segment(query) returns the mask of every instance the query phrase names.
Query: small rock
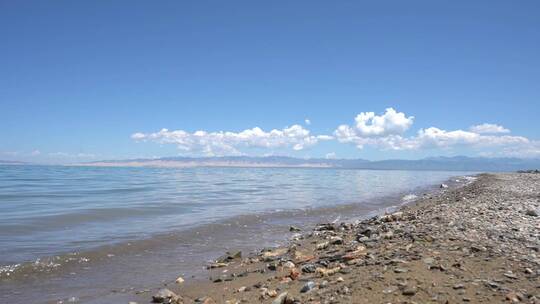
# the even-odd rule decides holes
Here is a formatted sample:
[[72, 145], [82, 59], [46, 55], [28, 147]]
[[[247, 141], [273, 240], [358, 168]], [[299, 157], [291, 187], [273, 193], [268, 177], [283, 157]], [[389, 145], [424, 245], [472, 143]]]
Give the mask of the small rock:
[[175, 293], [168, 289], [164, 288], [165, 289], [160, 289], [156, 294], [152, 296], [152, 299], [154, 303], [172, 303], [176, 302], [179, 298]]
[[518, 279], [518, 277], [514, 274], [511, 272], [507, 272], [503, 274], [506, 277], [513, 279]]
[[320, 224], [314, 229], [317, 231], [334, 231], [336, 230], [336, 226], [334, 224], [330, 223], [325, 223], [327, 224]]
[[428, 257], [424, 259], [423, 260], [424, 263], [430, 265], [428, 264], [433, 264], [435, 262], [434, 258], [430, 257]]
[[180, 284], [184, 283], [185, 280], [181, 277], [178, 277], [175, 281], [175, 283]]
[[296, 268], [292, 268], [290, 272], [289, 276], [292, 280], [296, 280], [300, 275], [300, 273]]
[[364, 236], [369, 237], [375, 232], [373, 229], [374, 228], [369, 227], [364, 229], [359, 233]]
[[200, 303], [205, 304], [216, 304], [216, 301], [210, 297], [204, 297], [204, 300]]
[[282, 304], [286, 303], [287, 299], [288, 292], [284, 292], [277, 296], [276, 299], [271, 303], [274, 304]]
[[535, 209], [529, 209], [526, 211], [526, 215], [536, 217], [540, 216], [539, 215], [539, 211]]
[[512, 302], [513, 303], [519, 303], [520, 301], [520, 300], [518, 296], [515, 292], [511, 292], [507, 294], [506, 297], [507, 300]]
[[402, 294], [408, 296], [412, 296], [416, 294], [417, 292], [417, 288], [415, 287], [407, 287], [403, 290]]
[[302, 266], [301, 271], [305, 273], [314, 273], [316, 271], [317, 267], [313, 264], [306, 264]]
[[295, 264], [293, 262], [289, 261], [288, 261], [282, 265], [284, 266], [282, 267], [287, 268], [295, 268]]
[[393, 293], [398, 290], [398, 287], [394, 286], [391, 286], [386, 288], [383, 291], [384, 294], [389, 294]]
[[455, 284], [453, 287], [453, 289], [457, 290], [460, 289], [465, 289], [465, 285], [460, 283], [459, 284]]
[[361, 245], [357, 247], [356, 250], [349, 252], [342, 256], [343, 260], [348, 261], [354, 260], [359, 258], [360, 257], [367, 255], [366, 247]]
[[316, 273], [322, 276], [330, 276], [335, 274], [341, 270], [341, 267], [337, 266], [338, 267], [330, 268], [326, 268], [320, 267], [316, 269]]
[[211, 264], [206, 268], [211, 269], [220, 268], [228, 266], [228, 263], [221, 263], [217, 262], [219, 263], [213, 263]]
[[474, 245], [470, 247], [471, 251], [474, 252], [483, 252], [487, 251], [487, 248], [482, 246], [476, 245]]
[[312, 281], [307, 282], [301, 289], [300, 292], [302, 293], [306, 293], [314, 289], [315, 287], [315, 283]]
[[316, 245], [317, 250], [319, 250], [326, 249], [329, 245], [331, 243], [327, 242], [323, 242]]
[[231, 252], [226, 252], [225, 255], [224, 255], [220, 257], [216, 260], [216, 263], [225, 263], [235, 259], [238, 259], [242, 257], [242, 255], [241, 251], [229, 251]]
[[286, 248], [279, 248], [272, 251], [268, 251], [264, 252], [262, 256], [266, 259], [271, 258], [275, 258], [279, 256], [284, 255], [289, 250]]
[[403, 212], [399, 211], [401, 212], [396, 212], [392, 214], [391, 215], [391, 216], [394, 221], [398, 221], [402, 219], [403, 217]]
[[408, 270], [403, 268], [395, 268], [394, 271], [396, 273], [404, 273], [408, 272]]
[[442, 189], [448, 188], [448, 185], [447, 185], [443, 183], [440, 185], [441, 190]]
[[301, 231], [301, 229], [297, 227], [293, 226], [290, 226], [289, 229], [290, 232], [297, 232]]
[[276, 271], [277, 270], [277, 266], [276, 263], [271, 263], [267, 265], [267, 268], [272, 271]]
[[335, 236], [337, 237], [333, 237], [330, 239], [330, 243], [334, 245], [339, 245], [343, 244], [343, 239], [339, 237]]

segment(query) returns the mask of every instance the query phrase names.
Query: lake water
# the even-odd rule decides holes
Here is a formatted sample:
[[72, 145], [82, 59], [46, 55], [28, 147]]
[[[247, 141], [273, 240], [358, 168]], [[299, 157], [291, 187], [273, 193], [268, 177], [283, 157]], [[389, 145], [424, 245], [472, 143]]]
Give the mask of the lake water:
[[343, 170], [307, 168], [119, 168], [40, 166], [0, 166], [0, 303], [55, 303], [59, 300], [89, 303], [129, 299], [135, 290], [151, 287], [180, 275], [205, 276], [201, 270], [204, 262], [230, 248], [239, 248], [247, 251], [278, 244], [289, 238], [288, 225], [307, 227], [317, 222], [361, 218], [403, 203], [403, 197], [426, 190], [452, 177], [470, 174], [465, 172]]

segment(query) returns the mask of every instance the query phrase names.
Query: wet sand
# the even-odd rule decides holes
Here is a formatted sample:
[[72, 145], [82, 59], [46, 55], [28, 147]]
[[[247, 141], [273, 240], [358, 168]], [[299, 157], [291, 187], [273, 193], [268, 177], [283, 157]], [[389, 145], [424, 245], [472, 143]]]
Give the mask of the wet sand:
[[429, 193], [396, 212], [354, 222], [320, 224], [312, 231], [290, 232], [284, 228], [282, 233], [296, 233], [295, 237], [285, 246], [267, 249], [250, 256], [242, 256], [237, 252], [230, 252], [209, 265], [208, 280], [204, 281], [182, 278], [180, 283], [163, 283], [162, 290], [140, 290], [137, 296], [137, 303], [159, 302], [166, 303], [406, 303], [496, 303], [505, 302], [540, 303], [540, 260], [538, 256], [540, 247], [540, 174], [481, 174], [476, 181], [462, 187], [442, 189], [437, 193]]

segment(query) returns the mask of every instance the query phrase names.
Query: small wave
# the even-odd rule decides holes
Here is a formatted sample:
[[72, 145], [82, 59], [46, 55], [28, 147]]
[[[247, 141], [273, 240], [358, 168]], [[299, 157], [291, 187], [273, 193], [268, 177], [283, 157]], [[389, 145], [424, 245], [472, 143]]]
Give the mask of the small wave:
[[0, 266], [0, 280], [15, 277], [22, 277], [39, 273], [47, 273], [68, 265], [85, 263], [89, 262], [89, 258], [79, 256], [78, 253], [70, 253], [68, 254], [59, 256], [40, 258], [34, 261], [8, 265]]
[[404, 196], [403, 195], [402, 200], [405, 204], [406, 203], [410, 202], [418, 198], [418, 196], [414, 194], [408, 194]]
[[457, 183], [462, 183], [466, 185], [467, 185], [477, 180], [477, 177], [473, 176], [460, 176], [453, 180]]
[[2, 276], [8, 277], [18, 269], [21, 265], [22, 264], [14, 264], [12, 265], [0, 266], [0, 277], [4, 277]]

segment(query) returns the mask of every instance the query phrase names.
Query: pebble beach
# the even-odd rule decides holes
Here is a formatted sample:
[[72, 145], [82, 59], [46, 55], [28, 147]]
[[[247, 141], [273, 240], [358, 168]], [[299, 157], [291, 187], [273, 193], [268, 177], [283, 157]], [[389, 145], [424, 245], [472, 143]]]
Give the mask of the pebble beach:
[[507, 173], [503, 174], [481, 174], [465, 186], [453, 187], [442, 186], [440, 191], [423, 195], [413, 202], [394, 212], [351, 223], [321, 223], [311, 231], [302, 231], [295, 227], [285, 227], [283, 232], [292, 235], [287, 246], [263, 249], [255, 254], [243, 254], [239, 251], [231, 251], [208, 265], [208, 280], [200, 282], [180, 277], [174, 282], [163, 283], [161, 289], [140, 291], [137, 303], [292, 303], [540, 303], [540, 173]]

